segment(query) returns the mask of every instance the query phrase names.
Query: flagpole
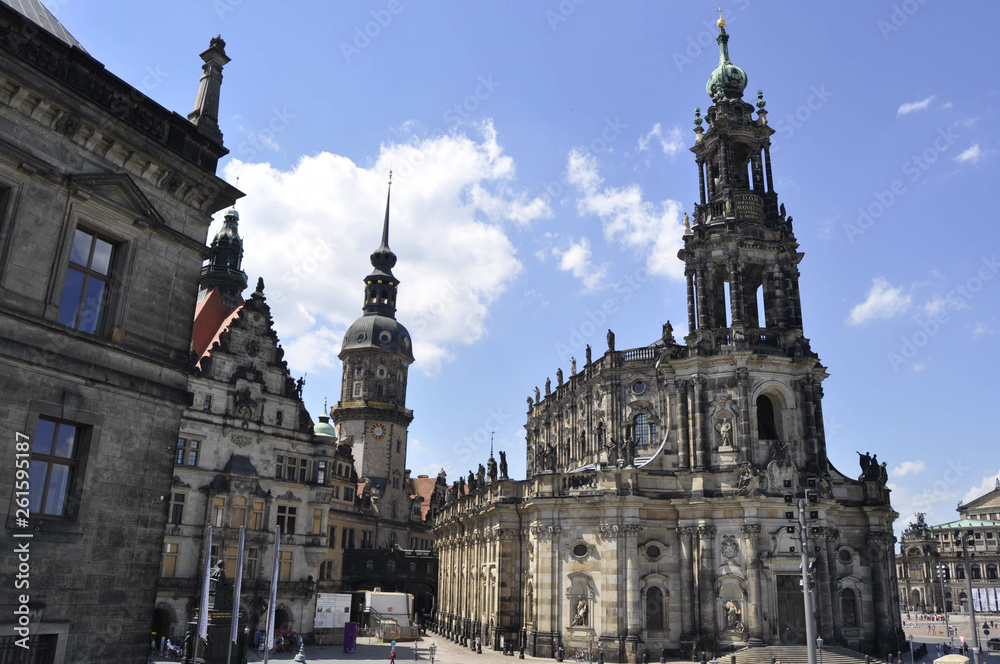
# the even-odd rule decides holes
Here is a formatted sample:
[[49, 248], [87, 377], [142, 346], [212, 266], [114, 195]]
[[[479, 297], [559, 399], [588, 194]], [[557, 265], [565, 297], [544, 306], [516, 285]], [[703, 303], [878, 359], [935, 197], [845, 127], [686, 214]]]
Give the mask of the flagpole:
[[238, 550], [237, 565], [232, 604], [230, 639], [227, 648], [226, 664], [231, 664], [232, 647], [238, 640], [238, 625], [239, 607], [244, 559], [244, 526], [240, 527]]
[[275, 612], [277, 584], [279, 565], [281, 526], [276, 524], [275, 537], [275, 546], [274, 561], [271, 581], [267, 624], [266, 622], [264, 663], [266, 664], [269, 660], [269, 653], [273, 643], [273, 636]]
[[203, 577], [202, 594], [197, 625], [193, 647], [192, 662], [196, 663], [198, 659], [199, 646], [201, 638], [207, 637], [208, 608], [210, 581], [212, 536], [212, 526], [209, 526], [207, 533], [205, 559], [203, 571]]

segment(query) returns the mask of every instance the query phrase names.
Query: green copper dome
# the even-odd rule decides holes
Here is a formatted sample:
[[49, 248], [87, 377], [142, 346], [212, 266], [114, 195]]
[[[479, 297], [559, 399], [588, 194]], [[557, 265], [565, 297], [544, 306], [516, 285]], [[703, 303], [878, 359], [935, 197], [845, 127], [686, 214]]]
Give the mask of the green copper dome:
[[712, 73], [706, 85], [706, 91], [714, 100], [718, 101], [724, 98], [741, 98], [748, 81], [746, 73], [742, 69], [731, 62], [728, 50], [728, 43], [729, 37], [724, 28], [724, 22], [720, 20], [719, 25], [720, 30], [717, 40], [719, 46], [720, 56], [719, 65]]
[[337, 439], [334, 427], [329, 424], [329, 418], [326, 414], [318, 417], [319, 422], [313, 425], [313, 431], [314, 435], [333, 439], [331, 442], [336, 441]]

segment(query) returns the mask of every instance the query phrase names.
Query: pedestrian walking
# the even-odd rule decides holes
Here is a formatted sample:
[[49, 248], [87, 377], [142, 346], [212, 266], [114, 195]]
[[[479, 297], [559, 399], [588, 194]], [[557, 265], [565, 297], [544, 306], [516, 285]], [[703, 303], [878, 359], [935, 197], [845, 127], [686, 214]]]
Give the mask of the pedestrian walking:
[[390, 656], [389, 660], [391, 664], [395, 664], [396, 654], [396, 641], [392, 639], [391, 646]]

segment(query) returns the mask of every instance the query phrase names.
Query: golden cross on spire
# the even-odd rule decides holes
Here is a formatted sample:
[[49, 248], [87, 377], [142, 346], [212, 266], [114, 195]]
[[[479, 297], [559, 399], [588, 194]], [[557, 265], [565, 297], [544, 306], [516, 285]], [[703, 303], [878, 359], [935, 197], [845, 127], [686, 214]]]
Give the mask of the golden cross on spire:
[[726, 23], [723, 15], [725, 11], [720, 7], [716, 10], [720, 15], [717, 23], [718, 27], [723, 28]]

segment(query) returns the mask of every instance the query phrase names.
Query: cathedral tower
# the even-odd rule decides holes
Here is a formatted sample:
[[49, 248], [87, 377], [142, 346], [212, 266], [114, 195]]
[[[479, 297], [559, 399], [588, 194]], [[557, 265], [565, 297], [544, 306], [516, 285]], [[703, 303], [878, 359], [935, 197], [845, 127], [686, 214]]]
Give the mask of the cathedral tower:
[[230, 307], [238, 306], [242, 291], [247, 287], [247, 276], [241, 267], [243, 255], [243, 244], [238, 229], [239, 214], [234, 207], [226, 212], [223, 225], [212, 241], [211, 248], [215, 253], [207, 265], [203, 266], [199, 286], [199, 300], [203, 299], [214, 288], [218, 287], [224, 304]]
[[331, 411], [332, 420], [338, 428], [341, 441], [352, 442], [359, 477], [370, 486], [385, 518], [406, 520], [408, 500], [405, 464], [408, 426], [414, 415], [405, 405], [408, 367], [414, 360], [409, 332], [395, 318], [398, 281], [391, 272], [398, 259], [389, 247], [389, 197], [388, 193], [381, 244], [371, 255], [372, 272], [365, 278], [363, 315], [352, 324], [345, 334], [339, 358], [343, 361], [342, 389], [340, 401]]

